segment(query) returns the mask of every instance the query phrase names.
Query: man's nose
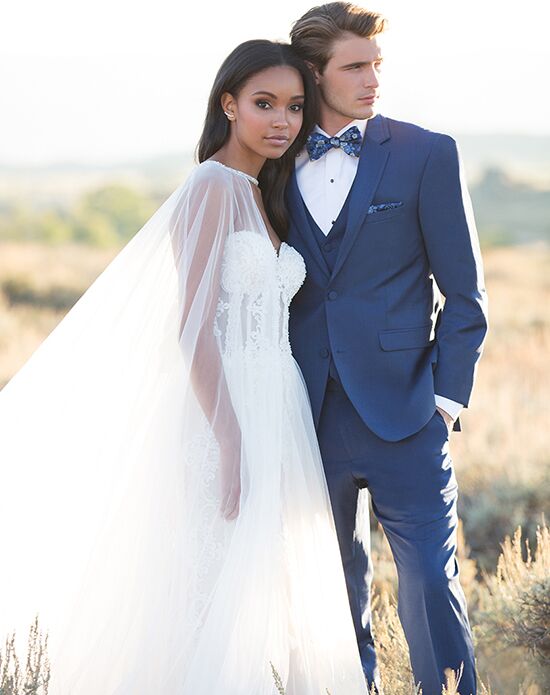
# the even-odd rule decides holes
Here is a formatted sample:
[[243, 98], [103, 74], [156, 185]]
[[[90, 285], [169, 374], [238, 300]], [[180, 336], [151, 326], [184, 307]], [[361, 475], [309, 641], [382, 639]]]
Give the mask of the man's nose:
[[365, 87], [375, 88], [379, 87], [379, 83], [378, 74], [372, 65], [366, 72], [365, 77]]

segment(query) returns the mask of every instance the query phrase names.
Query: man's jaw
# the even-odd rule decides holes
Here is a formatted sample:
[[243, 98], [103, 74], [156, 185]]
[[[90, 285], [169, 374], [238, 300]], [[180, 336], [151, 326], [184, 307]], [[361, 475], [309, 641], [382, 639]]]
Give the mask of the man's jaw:
[[365, 94], [357, 98], [344, 110], [340, 105], [336, 104], [332, 105], [325, 102], [321, 107], [320, 120], [319, 124], [322, 129], [330, 135], [334, 135], [351, 122], [355, 120], [367, 120], [376, 116], [376, 102], [379, 96], [375, 94]]

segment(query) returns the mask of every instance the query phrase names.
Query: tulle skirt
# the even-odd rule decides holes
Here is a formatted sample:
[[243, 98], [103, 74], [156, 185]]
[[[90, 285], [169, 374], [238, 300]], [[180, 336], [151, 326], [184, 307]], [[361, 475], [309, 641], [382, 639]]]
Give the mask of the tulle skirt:
[[[205, 420], [192, 423], [178, 407], [178, 382], [167, 378], [158, 389], [157, 401], [144, 408], [141, 428], [127, 432], [126, 452], [120, 452], [126, 471], [84, 470], [78, 459], [62, 480], [53, 481], [45, 461], [38, 481], [10, 476], [13, 523], [6, 531], [11, 543], [26, 543], [24, 567], [6, 565], [2, 582], [2, 626], [25, 629], [37, 611], [41, 627], [49, 633], [52, 674], [50, 693], [145, 695], [156, 693], [191, 695], [270, 695], [277, 692], [273, 669], [277, 671], [288, 695], [319, 695], [328, 689], [334, 695], [367, 693], [351, 619], [331, 510], [306, 390], [299, 368], [292, 358], [271, 356], [269, 373], [260, 367], [247, 378], [235, 403], [245, 438], [241, 510], [236, 520], [228, 522], [221, 517], [216, 443]], [[280, 423], [270, 421], [274, 401], [283, 405]]]
[[169, 240], [160, 226], [142, 230], [124, 249], [0, 394], [0, 519], [3, 569], [0, 575], [0, 638], [15, 630], [20, 655], [24, 650], [29, 626], [38, 613], [40, 628], [48, 634], [52, 676], [50, 695], [271, 695], [278, 692], [271, 669], [276, 668], [288, 695], [365, 695], [367, 691], [354, 633], [335, 530], [306, 388], [299, 367], [289, 353], [274, 351], [244, 370], [239, 355], [225, 360], [224, 366], [243, 437], [242, 496], [239, 517], [230, 523], [221, 517], [218, 447], [205, 418], [190, 395], [190, 376], [178, 343], [177, 279]]

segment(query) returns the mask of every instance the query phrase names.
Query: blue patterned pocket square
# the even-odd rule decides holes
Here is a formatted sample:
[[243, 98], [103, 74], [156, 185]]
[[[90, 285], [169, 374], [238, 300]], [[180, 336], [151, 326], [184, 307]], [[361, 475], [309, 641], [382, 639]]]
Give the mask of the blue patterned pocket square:
[[373, 205], [369, 206], [367, 214], [371, 214], [387, 210], [398, 208], [403, 206], [403, 202], [399, 201], [400, 202], [390, 202]]

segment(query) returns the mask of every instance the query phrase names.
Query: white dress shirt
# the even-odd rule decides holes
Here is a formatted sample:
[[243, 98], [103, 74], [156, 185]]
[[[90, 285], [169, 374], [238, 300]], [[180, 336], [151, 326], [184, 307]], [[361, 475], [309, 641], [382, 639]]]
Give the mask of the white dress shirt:
[[[298, 187], [305, 203], [311, 215], [325, 235], [329, 233], [332, 226], [344, 204], [356, 174], [359, 158], [348, 155], [339, 148], [332, 148], [318, 160], [311, 162], [305, 147], [296, 159], [296, 172]], [[335, 135], [339, 136], [355, 124], [364, 137], [367, 124], [366, 120], [353, 120]], [[331, 137], [317, 125], [315, 131]]]
[[[298, 187], [304, 201], [312, 217], [326, 236], [329, 232], [345, 202], [357, 172], [359, 158], [348, 155], [340, 148], [332, 148], [324, 155], [317, 160], [311, 162], [305, 148], [297, 155], [295, 168]], [[463, 405], [452, 400], [435, 394], [435, 403], [455, 420], [461, 412]], [[352, 126], [356, 126], [364, 137], [369, 119], [351, 121], [334, 135], [339, 137]], [[317, 125], [314, 132], [319, 132], [327, 136], [332, 137]]]

